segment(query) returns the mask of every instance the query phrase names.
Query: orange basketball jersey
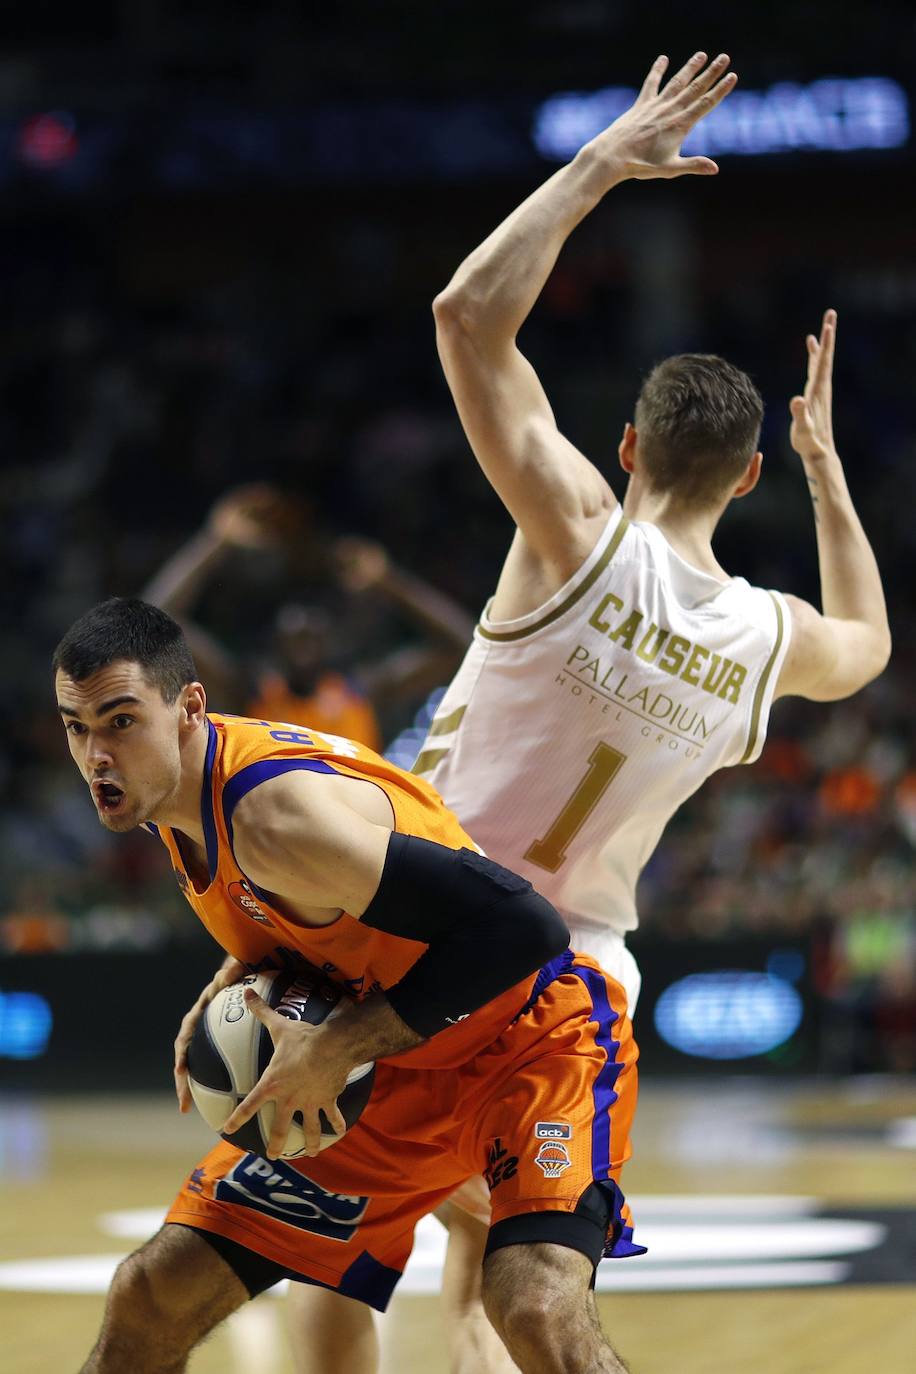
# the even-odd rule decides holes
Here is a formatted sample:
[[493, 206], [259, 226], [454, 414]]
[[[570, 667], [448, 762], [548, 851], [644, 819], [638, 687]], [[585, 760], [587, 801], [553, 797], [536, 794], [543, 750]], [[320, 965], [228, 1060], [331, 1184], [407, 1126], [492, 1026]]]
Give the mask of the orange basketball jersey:
[[[383, 789], [392, 804], [397, 832], [419, 836], [451, 848], [476, 847], [433, 788], [421, 779], [398, 768], [361, 744], [296, 725], [214, 714], [208, 717], [208, 740], [201, 797], [201, 808], [209, 874], [206, 887], [199, 887], [187, 871], [173, 832], [165, 827], [156, 830], [168, 850], [179, 886], [197, 915], [223, 949], [255, 971], [293, 969], [305, 962], [317, 967], [359, 999], [376, 989], [386, 990], [399, 981], [428, 946], [366, 926], [345, 912], [330, 926], [308, 927], [277, 910], [268, 894], [256, 887], [239, 868], [233, 852], [233, 812], [240, 799], [261, 783], [294, 769], [370, 780]], [[537, 977], [534, 973], [464, 1019], [417, 1048], [391, 1060], [412, 1068], [451, 1067], [466, 1061], [495, 1039], [529, 1000]]]

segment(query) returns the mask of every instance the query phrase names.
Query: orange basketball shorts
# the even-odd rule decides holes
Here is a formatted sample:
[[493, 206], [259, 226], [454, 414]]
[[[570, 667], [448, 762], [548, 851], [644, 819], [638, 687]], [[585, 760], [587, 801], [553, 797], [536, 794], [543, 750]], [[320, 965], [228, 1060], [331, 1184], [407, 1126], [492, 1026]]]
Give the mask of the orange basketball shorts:
[[632, 1241], [632, 1220], [617, 1181], [630, 1149], [629, 1133], [637, 1096], [636, 1048], [626, 1010], [626, 993], [590, 957], [567, 952], [542, 970], [529, 1004], [488, 1048], [459, 1068], [411, 1070], [405, 1058], [396, 1066], [379, 1062], [372, 1097], [360, 1119], [338, 1143], [303, 1161], [266, 1160], [221, 1142], [190, 1172], [166, 1220], [219, 1234], [286, 1268], [294, 1278], [326, 1286], [384, 1311], [410, 1253], [415, 1225], [473, 1175], [484, 1175], [491, 1194], [491, 1244], [541, 1239], [584, 1248], [564, 1236], [564, 1218], [593, 1214], [596, 1188], [607, 1205], [601, 1213], [607, 1257], [643, 1253]]

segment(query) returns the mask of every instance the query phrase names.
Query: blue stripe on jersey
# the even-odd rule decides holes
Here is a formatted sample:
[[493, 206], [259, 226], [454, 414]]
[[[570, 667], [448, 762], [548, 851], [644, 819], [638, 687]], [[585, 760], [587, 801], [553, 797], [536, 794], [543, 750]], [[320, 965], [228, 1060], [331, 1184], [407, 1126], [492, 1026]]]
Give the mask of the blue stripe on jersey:
[[618, 1184], [609, 1178], [600, 1181], [600, 1186], [611, 1206], [612, 1218], [603, 1254], [603, 1258], [627, 1258], [647, 1253], [647, 1247], [637, 1244], [633, 1239], [633, 1227], [624, 1221], [622, 1214], [625, 1198]]
[[[232, 816], [240, 800], [258, 785], [270, 779], [292, 771], [309, 771], [334, 774], [338, 771], [331, 765], [322, 760], [298, 758], [294, 759], [268, 759], [255, 762], [242, 769], [231, 778], [224, 787], [222, 799], [223, 811], [230, 847], [234, 850], [234, 836]], [[258, 887], [249, 876], [248, 881], [253, 893], [270, 905], [273, 899], [270, 893]]]
[[598, 1025], [595, 1042], [606, 1051], [607, 1060], [597, 1077], [593, 1086], [594, 1118], [592, 1133], [592, 1163], [593, 1175], [596, 1180], [607, 1179], [611, 1158], [611, 1108], [618, 1098], [614, 1086], [622, 1067], [615, 1059], [620, 1044], [612, 1039], [611, 1028], [618, 1017], [610, 1005], [603, 975], [595, 969], [573, 965], [570, 971], [584, 983], [591, 997], [593, 1012], [592, 1018]]
[[217, 730], [208, 718], [208, 738], [201, 793], [201, 815], [205, 841], [210, 883], [215, 879], [218, 867], [218, 839], [213, 809], [212, 784], [212, 773], [217, 743]]
[[514, 1018], [513, 1023], [530, 1011], [547, 987], [555, 980], [571, 970], [575, 956], [571, 949], [566, 949], [559, 955], [541, 967], [538, 973], [529, 998]]
[[331, 765], [318, 759], [296, 758], [292, 759], [267, 759], [252, 763], [235, 774], [224, 786], [222, 798], [223, 814], [231, 847], [233, 843], [232, 816], [237, 805], [248, 792], [265, 781], [292, 771], [301, 770], [333, 774], [338, 771]]

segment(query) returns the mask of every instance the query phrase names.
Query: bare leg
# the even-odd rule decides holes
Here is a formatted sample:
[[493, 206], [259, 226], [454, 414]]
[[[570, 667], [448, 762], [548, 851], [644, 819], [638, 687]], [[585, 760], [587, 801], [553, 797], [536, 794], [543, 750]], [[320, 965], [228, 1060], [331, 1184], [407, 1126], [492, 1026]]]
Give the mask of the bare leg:
[[183, 1226], [166, 1224], [152, 1239], [120, 1264], [111, 1283], [100, 1337], [81, 1374], [183, 1374], [191, 1349], [224, 1319], [249, 1299], [248, 1291], [228, 1265], [199, 1234]]
[[593, 1295], [589, 1287], [593, 1266], [584, 1255], [563, 1246], [544, 1244], [517, 1244], [494, 1251], [485, 1261], [483, 1281], [483, 1301], [488, 1316], [523, 1374], [627, 1374], [627, 1367], [615, 1353], [601, 1330]]
[[[481, 1293], [482, 1264], [488, 1226], [460, 1208], [446, 1203], [435, 1214], [450, 1231], [442, 1293], [451, 1374], [517, 1374], [517, 1368], [485, 1315]], [[294, 1283], [290, 1290], [288, 1316], [295, 1374], [376, 1374], [380, 1358], [378, 1337], [371, 1311], [363, 1304], [318, 1287]]]
[[288, 1317], [295, 1374], [375, 1374], [379, 1363], [379, 1345], [372, 1312], [365, 1304], [331, 1291], [307, 1284], [293, 1283], [290, 1287]]
[[446, 1204], [435, 1213], [450, 1232], [443, 1276], [442, 1299], [451, 1374], [516, 1374], [518, 1368], [486, 1316], [482, 1295], [483, 1259], [488, 1230], [485, 1224], [457, 1206]]

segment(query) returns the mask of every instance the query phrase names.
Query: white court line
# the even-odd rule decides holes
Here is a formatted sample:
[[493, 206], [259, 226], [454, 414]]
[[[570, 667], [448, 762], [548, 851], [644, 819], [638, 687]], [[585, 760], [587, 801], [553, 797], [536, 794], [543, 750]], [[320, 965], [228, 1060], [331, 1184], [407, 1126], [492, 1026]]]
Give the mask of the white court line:
[[899, 1148], [916, 1150], [916, 1117], [910, 1117], [897, 1120], [891, 1123], [888, 1129], [887, 1140], [890, 1145]]
[[810, 1213], [823, 1204], [821, 1200], [812, 1196], [754, 1194], [750, 1195], [723, 1194], [719, 1195], [649, 1195], [632, 1197], [628, 1194], [628, 1201], [637, 1222], [646, 1217], [676, 1218], [681, 1217], [722, 1217], [738, 1220], [746, 1217], [803, 1215]]
[[[877, 1248], [887, 1233], [882, 1223], [852, 1218], [826, 1218], [808, 1214], [817, 1206], [816, 1198], [787, 1196], [678, 1197], [657, 1195], [634, 1200], [638, 1240], [649, 1247], [649, 1254], [624, 1265], [617, 1261], [599, 1266], [597, 1290], [659, 1291], [711, 1287], [738, 1288], [836, 1283], [849, 1272], [841, 1257]], [[105, 1293], [120, 1256], [109, 1254], [26, 1260], [0, 1265], [0, 1289], [68, 1293]], [[417, 1226], [414, 1249], [397, 1292], [405, 1294], [440, 1292], [447, 1233], [433, 1217], [426, 1217]], [[160, 1207], [103, 1213], [99, 1218], [100, 1230], [126, 1241], [143, 1241], [159, 1227], [165, 1214]], [[248, 1336], [240, 1331], [239, 1340], [244, 1343]]]
[[[700, 1217], [708, 1219], [727, 1218], [734, 1221], [763, 1216], [778, 1219], [809, 1214], [822, 1204], [816, 1197], [789, 1195], [730, 1195], [689, 1196], [675, 1195], [646, 1195], [628, 1199], [638, 1224], [644, 1219], [664, 1218], [669, 1219]], [[102, 1213], [96, 1222], [103, 1234], [131, 1240], [145, 1240], [161, 1226], [166, 1213], [166, 1208], [123, 1209]], [[916, 1118], [913, 1118], [914, 1140], [916, 1145]]]
[[840, 1261], [821, 1261], [779, 1264], [699, 1266], [690, 1269], [678, 1267], [660, 1268], [637, 1275], [636, 1270], [619, 1271], [611, 1264], [599, 1266], [596, 1284], [596, 1292], [621, 1292], [683, 1291], [815, 1286], [840, 1283], [848, 1274], [850, 1266]]
[[[595, 1290], [602, 1292], [691, 1291], [705, 1289], [739, 1289], [825, 1285], [843, 1281], [850, 1269], [844, 1261], [804, 1261], [795, 1263], [664, 1266], [641, 1265], [637, 1259], [630, 1268], [608, 1263], [599, 1267]], [[32, 1260], [0, 1265], [0, 1289], [22, 1292], [104, 1295], [122, 1255], [94, 1255], [45, 1260]], [[436, 1270], [421, 1268], [409, 1284], [406, 1277], [397, 1290], [399, 1294], [438, 1293], [441, 1277]], [[267, 1323], [268, 1315], [253, 1307], [249, 1310], [257, 1313], [238, 1334], [238, 1343], [247, 1350], [252, 1341], [257, 1347], [258, 1333]], [[289, 1285], [283, 1283], [270, 1292], [279, 1297]]]

